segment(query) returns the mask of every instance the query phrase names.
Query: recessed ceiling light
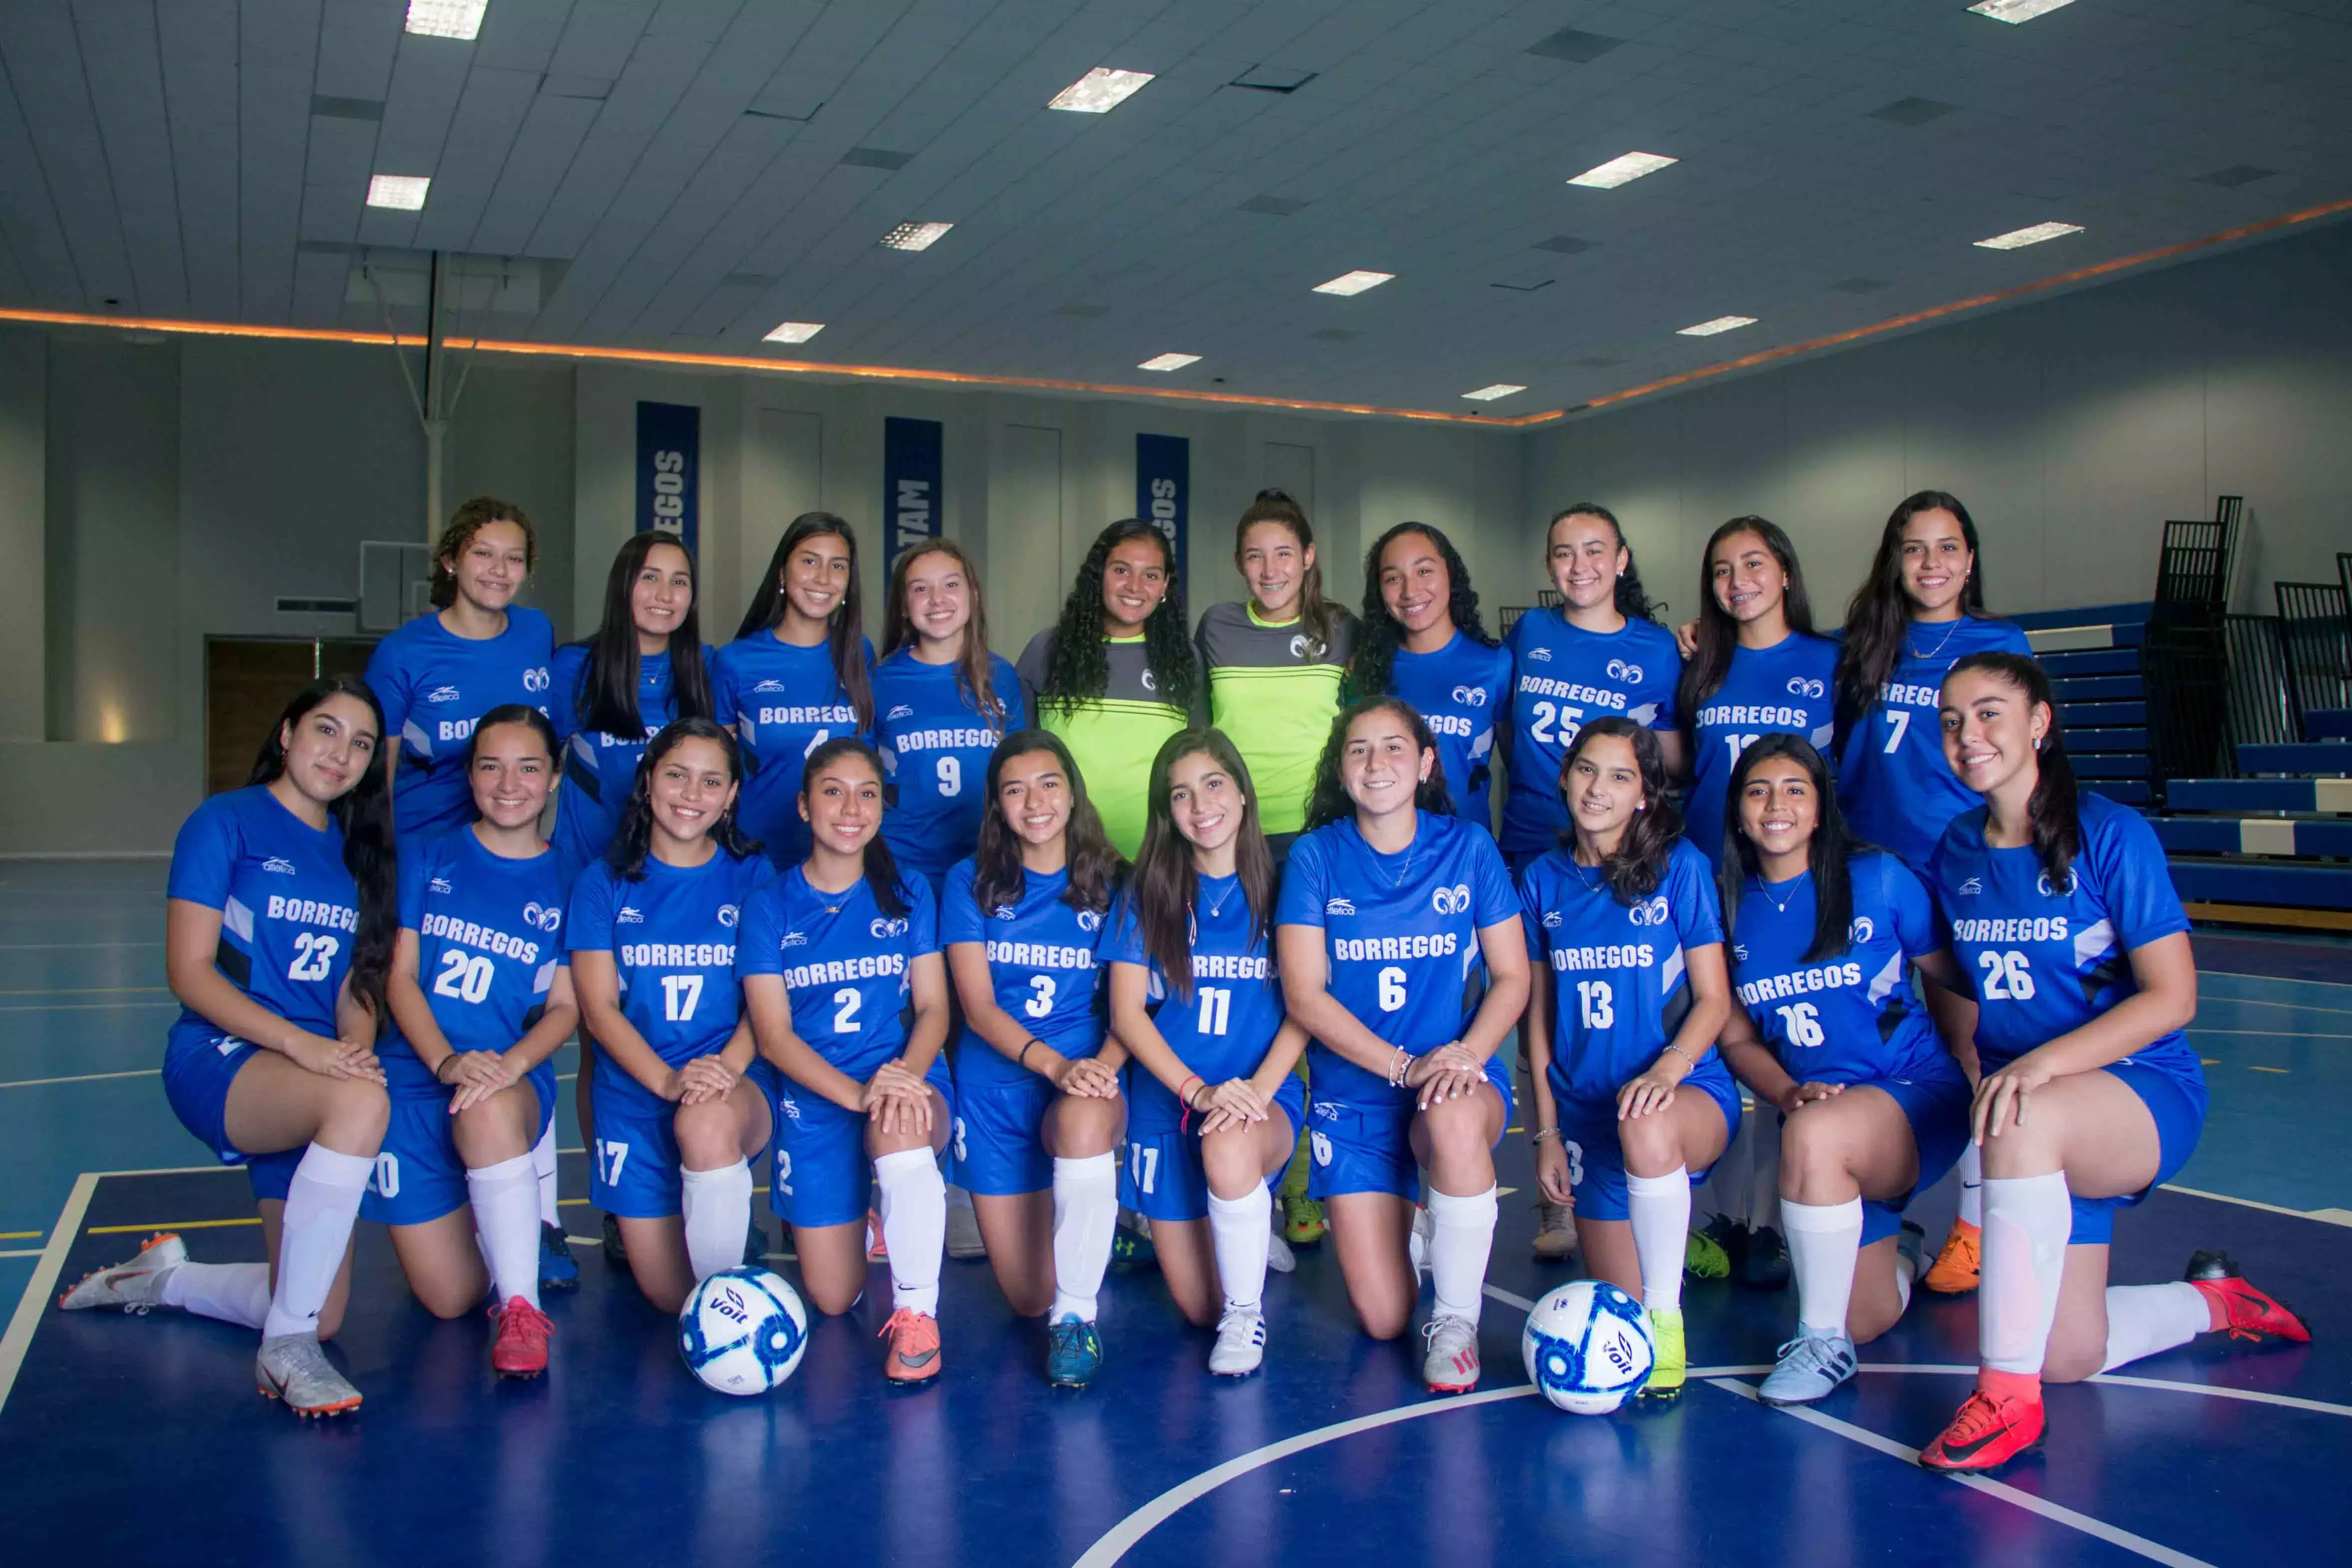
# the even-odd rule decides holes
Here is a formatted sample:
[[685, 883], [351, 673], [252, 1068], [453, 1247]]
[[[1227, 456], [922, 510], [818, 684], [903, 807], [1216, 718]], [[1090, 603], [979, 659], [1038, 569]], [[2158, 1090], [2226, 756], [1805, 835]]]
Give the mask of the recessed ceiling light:
[[2005, 250], [2021, 247], [2083, 232], [2083, 226], [2049, 222], [2021, 228], [1975, 242], [1977, 247]]
[[1672, 157], [1633, 151], [1604, 163], [1565, 182], [1572, 185], [1602, 189], [1615, 188], [1676, 163], [1678, 160]]
[[1677, 335], [1698, 337], [1710, 336], [1754, 324], [1758, 319], [1734, 315], [1727, 315], [1677, 330]]
[[2021, 24], [2071, 4], [2074, 0], [1981, 0], [1967, 8], [1971, 12], [2003, 23]]
[[470, 40], [477, 38], [487, 7], [488, 0], [408, 0], [404, 30], [414, 35]]
[[789, 343], [803, 343], [808, 342], [824, 330], [824, 323], [792, 321], [784, 321], [762, 338], [764, 342]]
[[1523, 385], [1509, 384], [1494, 384], [1462, 395], [1465, 399], [1489, 402], [1524, 392], [1527, 388]]
[[908, 251], [921, 251], [928, 248], [949, 232], [955, 225], [946, 222], [907, 222], [897, 226], [877, 242], [881, 247]]
[[1357, 295], [1391, 280], [1394, 275], [1382, 272], [1359, 269], [1351, 271], [1316, 286], [1313, 291], [1334, 295], [1348, 296]]
[[421, 210], [425, 204], [430, 182], [430, 176], [407, 176], [379, 174], [372, 176], [366, 199], [366, 205], [381, 208], [411, 211]]
[[1050, 100], [1048, 109], [1097, 114], [1110, 111], [1154, 79], [1154, 73], [1097, 67]]
[[1202, 356], [1177, 353], [1167, 353], [1140, 363], [1138, 368], [1147, 371], [1159, 372], [1171, 372], [1198, 362]]

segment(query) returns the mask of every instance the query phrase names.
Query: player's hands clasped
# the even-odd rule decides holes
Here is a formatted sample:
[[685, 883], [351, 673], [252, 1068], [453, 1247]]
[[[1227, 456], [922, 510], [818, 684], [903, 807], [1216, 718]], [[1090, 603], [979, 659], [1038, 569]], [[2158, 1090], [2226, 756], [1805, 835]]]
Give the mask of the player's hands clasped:
[[1784, 1115], [1792, 1114], [1804, 1105], [1830, 1099], [1842, 1092], [1843, 1085], [1815, 1082], [1792, 1084], [1774, 1103]]
[[1052, 1075], [1055, 1087], [1064, 1094], [1077, 1098], [1115, 1099], [1119, 1093], [1118, 1072], [1094, 1057], [1074, 1059], [1065, 1058]]
[[319, 1076], [385, 1084], [387, 1080], [371, 1043], [329, 1038], [303, 1031], [289, 1043], [284, 1054], [303, 1068]]
[[1472, 1094], [1486, 1079], [1484, 1062], [1457, 1040], [1417, 1057], [1404, 1075], [1404, 1086], [1416, 1091], [1416, 1108], [1424, 1110], [1436, 1104]]
[[504, 1053], [494, 1051], [456, 1052], [436, 1074], [453, 1089], [448, 1109], [452, 1116], [483, 1101], [522, 1079], [522, 1069], [509, 1064]]
[[671, 1072], [664, 1087], [664, 1098], [683, 1105], [690, 1105], [724, 1098], [731, 1091], [740, 1076], [728, 1068], [719, 1055], [714, 1053], [696, 1058]]

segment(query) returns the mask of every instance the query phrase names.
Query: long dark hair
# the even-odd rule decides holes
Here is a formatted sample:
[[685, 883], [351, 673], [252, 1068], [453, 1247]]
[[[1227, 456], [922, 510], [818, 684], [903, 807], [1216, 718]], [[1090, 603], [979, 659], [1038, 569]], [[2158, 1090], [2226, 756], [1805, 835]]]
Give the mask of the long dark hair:
[[1001, 734], [1007, 714], [995, 690], [980, 574], [961, 545], [943, 538], [923, 540], [901, 552], [893, 566], [885, 613], [883, 656], [914, 645], [919, 637], [904, 608], [908, 581], [913, 562], [928, 554], [943, 554], [954, 561], [963, 574], [971, 607], [962, 652], [956, 665], [956, 682], [968, 708]]
[[1982, 555], [1978, 531], [1969, 511], [1957, 497], [1940, 490], [1921, 490], [1904, 499], [1889, 515], [1868, 574], [1855, 592], [1846, 612], [1844, 638], [1836, 671], [1836, 744], [1841, 751], [1852, 726], [1865, 715], [1898, 664], [1911, 618], [1911, 605], [1903, 584], [1904, 530], [1915, 515], [1936, 509], [1949, 511], [1958, 521], [1972, 563], [1958, 603], [1965, 616], [1984, 616]]
[[793, 519], [772, 553], [766, 573], [736, 632], [737, 640], [777, 627], [788, 608], [782, 578], [794, 551], [812, 537], [833, 536], [843, 540], [849, 560], [847, 582], [840, 603], [828, 616], [830, 656], [835, 677], [854, 710], [860, 731], [873, 727], [873, 701], [865, 655], [857, 538], [845, 519], [827, 511], [809, 511]]
[[1726, 807], [1724, 878], [1725, 930], [1732, 930], [1746, 878], [1761, 876], [1760, 858], [1741, 826], [1741, 795], [1755, 767], [1776, 758], [1788, 758], [1805, 770], [1817, 804], [1817, 821], [1809, 846], [1809, 866], [1815, 900], [1814, 931], [1802, 962], [1816, 962], [1843, 952], [1851, 945], [1852, 901], [1850, 859], [1867, 847], [1854, 838], [1837, 803], [1833, 770], [1806, 738], [1793, 733], [1777, 732], [1761, 735], [1741, 753], [1729, 784]]
[[[1313, 530], [1301, 506], [1286, 492], [1276, 487], [1259, 490], [1236, 524], [1234, 553], [1238, 567], [1248, 530], [1259, 521], [1277, 522], [1291, 531], [1303, 555], [1314, 546]], [[1332, 640], [1336, 609], [1325, 598], [1320, 562], [1303, 568], [1297, 610], [1302, 631], [1315, 641], [1328, 647]]]
[[1208, 755], [1234, 780], [1245, 802], [1234, 845], [1235, 872], [1251, 913], [1253, 942], [1265, 939], [1274, 912], [1275, 869], [1261, 826], [1255, 789], [1239, 751], [1221, 730], [1206, 727], [1181, 731], [1162, 743], [1150, 770], [1147, 823], [1129, 885], [1145, 951], [1165, 977], [1171, 996], [1185, 1001], [1192, 994], [1192, 962], [1198, 882], [1192, 847], [1175, 827], [1171, 803], [1171, 776], [1175, 762], [1196, 753]]
[[[1435, 752], [1436, 742], [1424, 719], [1406, 700], [1388, 694], [1362, 697], [1348, 704], [1335, 718], [1317, 769], [1307, 817], [1307, 831], [1353, 817], [1358, 807], [1344, 787], [1340, 771], [1349, 730], [1357, 720], [1376, 710], [1387, 710], [1403, 719], [1422, 752]], [[1439, 816], [1452, 816], [1454, 805], [1442, 765], [1433, 765], [1428, 777], [1419, 782], [1414, 803], [1417, 810]]]
[[2030, 702], [2049, 710], [2049, 727], [2036, 754], [2037, 783], [2029, 798], [2028, 810], [2034, 850], [2052, 888], [2063, 891], [2072, 886], [2071, 862], [2081, 851], [2079, 792], [2049, 678], [2033, 659], [2010, 652], [1983, 651], [1958, 659], [1945, 678], [1946, 684], [1966, 672], [1982, 671], [2021, 690]]
[[1444, 531], [1421, 521], [1404, 521], [1390, 528], [1374, 542], [1366, 558], [1361, 628], [1343, 685], [1342, 696], [1348, 700], [1387, 693], [1391, 679], [1395, 654], [1406, 638], [1405, 628], [1388, 609], [1381, 587], [1381, 562], [1386, 548], [1400, 536], [1412, 532], [1428, 540], [1440, 557], [1448, 576], [1448, 614], [1456, 630], [1481, 647], [1495, 647], [1497, 640], [1486, 631], [1467, 567]]
[[[862, 873], [878, 907], [887, 917], [903, 918], [909, 910], [901, 891], [898, 868], [877, 826], [862, 851]], [[808, 802], [811, 781], [840, 757], [854, 755], [869, 767], [878, 785], [887, 778], [879, 755], [873, 746], [855, 735], [837, 736], [818, 746], [805, 758], [799, 793], [803, 803]]]
[[1635, 558], [1616, 516], [1608, 508], [1591, 501], [1578, 501], [1554, 513], [1547, 525], [1545, 550], [1549, 560], [1550, 530], [1564, 519], [1573, 516], [1591, 516], [1608, 523], [1627, 560], [1614, 584], [1613, 605], [1628, 620], [1654, 620], [1655, 610], [1641, 581]]
[[[1565, 796], [1569, 774], [1579, 756], [1596, 740], [1613, 736], [1629, 742], [1635, 755], [1645, 803], [1625, 826], [1615, 850], [1603, 858], [1599, 868], [1618, 900], [1628, 906], [1653, 894], [1662, 882], [1674, 847], [1683, 829], [1682, 815], [1666, 796], [1667, 777], [1661, 750], [1654, 732], [1629, 718], [1613, 715], [1585, 723], [1563, 757], [1558, 789]], [[1576, 838], [1571, 811], [1570, 824], [1560, 830], [1560, 845], [1572, 855]]]
[[539, 552], [535, 527], [520, 508], [496, 497], [483, 496], [468, 500], [457, 509], [434, 546], [430, 572], [430, 602], [437, 610], [453, 606], [457, 595], [457, 576], [451, 563], [462, 556], [476, 533], [490, 523], [503, 521], [515, 523], [525, 538], [526, 574], [536, 569]]
[[1719, 689], [1727, 674], [1738, 639], [1738, 623], [1717, 601], [1712, 586], [1716, 548], [1726, 540], [1745, 532], [1757, 535], [1787, 575], [1782, 612], [1790, 633], [1813, 636], [1814, 627], [1803, 575], [1793, 544], [1780, 527], [1760, 516], [1748, 515], [1731, 519], [1715, 529], [1702, 552], [1695, 652], [1683, 668], [1677, 699], [1678, 710], [1695, 725], [1697, 710]]
[[1061, 901], [1076, 910], [1107, 913], [1124, 863], [1108, 839], [1076, 763], [1062, 740], [1048, 731], [1030, 727], [1007, 736], [992, 755], [986, 775], [982, 812], [975, 852], [974, 900], [982, 910], [1018, 903], [1026, 888], [1021, 856], [1022, 840], [1005, 821], [999, 794], [1003, 767], [1012, 760], [1042, 752], [1055, 755], [1070, 784], [1071, 807], [1064, 831], [1068, 883]]
[[[744, 776], [740, 750], [733, 733], [708, 718], [677, 720], [658, 732], [646, 746], [624, 812], [607, 852], [606, 860], [625, 880], [643, 880], [650, 847], [653, 818], [650, 802], [650, 781], [667, 754], [687, 740], [704, 740], [718, 743], [726, 758], [730, 777], [739, 786]], [[740, 860], [759, 851], [761, 845], [744, 836], [737, 817], [741, 796], [713, 824], [709, 836], [721, 852]]]
[[376, 725], [376, 748], [349, 790], [327, 805], [328, 814], [342, 829], [344, 867], [353, 879], [357, 894], [356, 921], [348, 981], [352, 996], [369, 1009], [380, 1032], [389, 1019], [385, 986], [398, 930], [397, 877], [390, 788], [382, 759], [383, 748], [397, 742], [386, 734], [383, 709], [372, 689], [357, 676], [337, 675], [320, 678], [296, 692], [269, 731], [247, 780], [247, 787], [272, 784], [285, 773], [287, 751], [283, 737], [325, 700], [337, 696], [352, 697], [366, 705]]
[[677, 717], [712, 717], [715, 712], [698, 626], [698, 576], [692, 553], [685, 551], [677, 537], [656, 530], [633, 534], [618, 550], [607, 575], [602, 619], [595, 635], [580, 642], [588, 651], [579, 691], [570, 694], [583, 730], [633, 740], [645, 734], [638, 701], [642, 664], [632, 605], [634, 585], [654, 548], [664, 544], [679, 550], [686, 560], [693, 598], [668, 638], [674, 710]]
[[1155, 524], [1131, 517], [1108, 525], [1098, 536], [1081, 564], [1057, 620], [1052, 654], [1040, 693], [1040, 707], [1055, 706], [1067, 715], [1084, 701], [1101, 697], [1108, 687], [1108, 665], [1103, 639], [1103, 584], [1108, 554], [1119, 544], [1134, 539], [1150, 539], [1160, 548], [1167, 575], [1165, 595], [1144, 626], [1147, 664], [1161, 700], [1189, 712], [1198, 678], [1196, 654], [1189, 632], [1172, 544]]

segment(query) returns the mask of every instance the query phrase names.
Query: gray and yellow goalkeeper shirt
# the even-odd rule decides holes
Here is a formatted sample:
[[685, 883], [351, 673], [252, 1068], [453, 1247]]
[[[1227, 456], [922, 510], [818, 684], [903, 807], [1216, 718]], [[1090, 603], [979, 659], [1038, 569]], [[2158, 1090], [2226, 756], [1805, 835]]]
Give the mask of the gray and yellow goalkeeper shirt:
[[1201, 618], [1195, 638], [1207, 679], [1211, 721], [1235, 743], [1250, 771], [1255, 787], [1261, 827], [1270, 837], [1302, 830], [1315, 773], [1340, 702], [1340, 684], [1357, 637], [1358, 622], [1346, 610], [1332, 606], [1332, 638], [1328, 646], [1307, 636], [1298, 618], [1274, 624], [1260, 619], [1251, 604], [1213, 605]]
[[1150, 769], [1161, 743], [1192, 723], [1193, 715], [1160, 696], [1147, 661], [1145, 637], [1104, 639], [1108, 675], [1102, 697], [1080, 700], [1067, 709], [1042, 694], [1058, 633], [1052, 626], [1034, 635], [1017, 661], [1016, 669], [1033, 722], [1059, 737], [1070, 751], [1110, 840], [1130, 860], [1139, 851], [1146, 825]]

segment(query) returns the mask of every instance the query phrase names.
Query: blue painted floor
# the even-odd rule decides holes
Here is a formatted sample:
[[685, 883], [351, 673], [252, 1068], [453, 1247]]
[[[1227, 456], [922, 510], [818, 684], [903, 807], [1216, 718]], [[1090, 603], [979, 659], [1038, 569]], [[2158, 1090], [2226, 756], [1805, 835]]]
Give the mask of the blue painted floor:
[[[669, 1327], [583, 1245], [583, 1290], [552, 1300], [554, 1370], [538, 1384], [500, 1384], [488, 1373], [485, 1321], [435, 1322], [409, 1300], [381, 1230], [362, 1226], [355, 1303], [334, 1352], [368, 1396], [357, 1416], [305, 1426], [250, 1393], [251, 1335], [180, 1315], [63, 1317], [33, 1300], [18, 1316], [23, 1364], [0, 1409], [0, 1517], [9, 1561], [49, 1561], [110, 1540], [142, 1563], [628, 1563], [976, 1564], [1358, 1563], [2278, 1563], [2344, 1560], [2342, 1469], [2352, 1454], [2352, 1362], [2338, 1305], [2352, 1295], [2352, 1227], [2275, 1211], [2352, 1209], [2352, 988], [2321, 981], [2347, 949], [2230, 938], [2210, 942], [2198, 1040], [2212, 1082], [2213, 1119], [2179, 1185], [2220, 1197], [2161, 1193], [2118, 1226], [2117, 1282], [2174, 1278], [2193, 1247], [2220, 1245], [2314, 1321], [2314, 1347], [2252, 1350], [2210, 1338], [2128, 1369], [2128, 1381], [2052, 1391], [2050, 1442], [1990, 1490], [1969, 1489], [1906, 1463], [1966, 1392], [1974, 1306], [1930, 1296], [1863, 1358], [1874, 1370], [1802, 1419], [1744, 1398], [1793, 1321], [1792, 1297], [1696, 1285], [1687, 1292], [1693, 1365], [1732, 1369], [1662, 1412], [1570, 1418], [1527, 1395], [1517, 1348], [1524, 1302], [1574, 1272], [1534, 1264], [1524, 1142], [1513, 1139], [1484, 1338], [1486, 1387], [1474, 1400], [1431, 1401], [1415, 1384], [1418, 1342], [1377, 1346], [1354, 1333], [1332, 1260], [1312, 1252], [1271, 1287], [1268, 1371], [1237, 1384], [1203, 1374], [1208, 1336], [1182, 1328], [1150, 1272], [1115, 1276], [1105, 1293], [1106, 1373], [1083, 1394], [1045, 1389], [1040, 1330], [1009, 1317], [982, 1263], [949, 1265], [941, 1385], [894, 1394], [878, 1379], [878, 1289], [845, 1321], [819, 1322], [799, 1374], [771, 1398], [742, 1403], [703, 1392], [677, 1364]], [[155, 1074], [171, 1005], [162, 985], [160, 865], [12, 867], [0, 873], [0, 1300], [18, 1300], [79, 1173], [203, 1166], [206, 1155], [169, 1115]], [[261, 1257], [243, 1175], [203, 1171], [99, 1180], [64, 1260], [63, 1278], [127, 1254], [149, 1228], [180, 1226], [202, 1258]], [[571, 1231], [593, 1236], [594, 1211], [572, 1202]], [[584, 1194], [584, 1169], [568, 1156], [564, 1191]], [[1949, 1213], [1930, 1197], [1919, 1206], [1933, 1235]]]

